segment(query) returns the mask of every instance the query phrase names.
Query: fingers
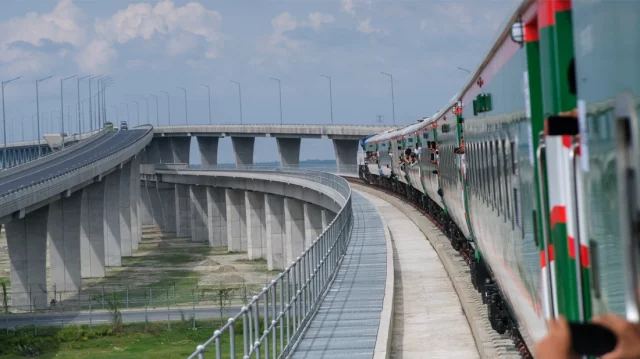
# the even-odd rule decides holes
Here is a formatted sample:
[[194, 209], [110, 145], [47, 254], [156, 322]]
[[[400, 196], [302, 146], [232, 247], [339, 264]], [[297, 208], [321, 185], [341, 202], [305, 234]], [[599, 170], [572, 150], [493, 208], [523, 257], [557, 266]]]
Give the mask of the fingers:
[[612, 314], [604, 314], [606, 315], [599, 316], [592, 319], [593, 323], [600, 325], [612, 331], [616, 334], [620, 333], [624, 328], [626, 324], [626, 320], [622, 318]]

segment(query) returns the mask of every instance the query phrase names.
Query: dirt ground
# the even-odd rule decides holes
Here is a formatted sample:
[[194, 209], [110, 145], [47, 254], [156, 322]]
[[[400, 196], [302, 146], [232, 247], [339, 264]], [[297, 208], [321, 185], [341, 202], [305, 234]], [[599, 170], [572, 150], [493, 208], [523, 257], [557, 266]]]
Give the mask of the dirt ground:
[[[169, 294], [187, 292], [225, 287], [246, 287], [250, 293], [258, 291], [272, 280], [280, 272], [276, 271], [268, 271], [266, 260], [248, 260], [246, 252], [228, 253], [226, 247], [212, 248], [205, 243], [192, 242], [189, 238], [177, 238], [173, 235], [162, 234], [155, 228], [143, 228], [143, 238], [138, 250], [134, 252], [133, 257], [122, 258], [122, 267], [108, 267], [106, 278], [83, 279], [83, 291], [105, 290], [106, 291], [128, 289], [133, 293], [137, 290], [146, 290], [150, 288], [155, 292], [165, 292]], [[0, 234], [0, 280], [9, 283], [10, 269], [6, 238], [3, 230]], [[54, 291], [50, 284], [49, 290]]]

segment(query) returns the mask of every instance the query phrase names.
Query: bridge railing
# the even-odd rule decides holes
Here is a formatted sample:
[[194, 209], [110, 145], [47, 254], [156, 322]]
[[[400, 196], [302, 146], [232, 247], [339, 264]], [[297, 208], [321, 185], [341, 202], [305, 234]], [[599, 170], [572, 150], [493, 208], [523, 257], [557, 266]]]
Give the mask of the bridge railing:
[[153, 135], [152, 126], [142, 128], [148, 132], [129, 145], [126, 149], [120, 148], [113, 148], [110, 154], [105, 156], [85, 163], [78, 167], [71, 169], [62, 171], [53, 176], [42, 180], [24, 184], [17, 189], [0, 195], [0, 218], [20, 210], [28, 206], [39, 202], [75, 186], [84, 183], [92, 178], [100, 175], [105, 171], [116, 166], [124, 161], [129, 157], [131, 152], [136, 153], [140, 151], [151, 141]]
[[[346, 203], [326, 229], [316, 239], [309, 248], [305, 251], [233, 317], [229, 318], [226, 324], [214, 332], [213, 336], [203, 344], [197, 346], [195, 352], [187, 358], [204, 358], [207, 351], [213, 352], [216, 358], [229, 357], [234, 358], [241, 352], [243, 358], [276, 358], [288, 355], [302, 332], [317, 310], [324, 294], [327, 290], [336, 273], [347, 247], [351, 232], [353, 217], [351, 202], [351, 190], [347, 181], [340, 177], [327, 173], [302, 170], [282, 171], [284, 176], [303, 177], [334, 188], [346, 199]], [[242, 339], [236, 338], [238, 330], [242, 333]]]

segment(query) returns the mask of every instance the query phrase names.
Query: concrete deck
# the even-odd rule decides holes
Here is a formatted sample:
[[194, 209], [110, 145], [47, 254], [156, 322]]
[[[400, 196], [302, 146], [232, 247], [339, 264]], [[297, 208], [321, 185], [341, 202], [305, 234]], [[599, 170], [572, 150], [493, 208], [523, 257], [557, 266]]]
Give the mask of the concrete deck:
[[479, 358], [475, 341], [458, 297], [447, 272], [429, 241], [413, 221], [391, 204], [377, 197], [364, 193], [363, 196], [373, 203], [385, 219], [391, 233], [394, 250], [395, 282], [395, 305], [393, 333], [391, 347], [391, 358], [462, 358], [466, 359]]
[[[380, 325], [384, 326], [384, 314], [385, 291], [387, 274], [387, 253], [387, 243], [383, 221], [373, 205], [359, 193], [353, 193], [354, 223], [350, 242], [344, 259], [333, 283], [315, 316], [303, 334], [291, 357], [296, 358], [373, 358]], [[386, 320], [389, 321], [391, 310], [387, 311]]]

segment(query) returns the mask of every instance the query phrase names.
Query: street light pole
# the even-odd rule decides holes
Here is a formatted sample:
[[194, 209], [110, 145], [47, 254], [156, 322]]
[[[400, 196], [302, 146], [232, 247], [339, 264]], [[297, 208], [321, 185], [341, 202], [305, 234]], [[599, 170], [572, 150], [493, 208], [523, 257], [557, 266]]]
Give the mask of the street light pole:
[[239, 99], [240, 117], [240, 124], [243, 124], [242, 111], [242, 100], [241, 89], [241, 85], [239, 82], [232, 80], [230, 80], [231, 82], [236, 84], [238, 85]]
[[76, 77], [76, 75], [72, 75], [74, 76], [67, 77], [60, 80], [61, 100], [61, 127], [62, 145], [62, 149], [66, 148], [65, 147], [65, 142], [64, 123], [64, 102], [63, 100], [64, 96], [63, 89], [63, 85], [65, 81]]
[[49, 79], [53, 77], [54, 76], [50, 76], [44, 79], [36, 80], [36, 87], [37, 109], [37, 131], [36, 138], [38, 150], [38, 159], [41, 155], [41, 147], [39, 143], [40, 137], [40, 121], [39, 100], [39, 85], [40, 83]]
[[210, 125], [212, 125], [211, 108], [211, 96], [210, 89], [209, 85], [201, 84], [201, 86], [206, 87], [208, 91], [209, 110], [209, 117]]
[[24, 139], [24, 126], [25, 118], [28, 118], [28, 116], [22, 116], [21, 129], [21, 140], [22, 142], [26, 141]]
[[131, 122], [130, 120], [130, 116], [128, 103], [120, 103], [126, 106], [127, 110], [127, 122], [129, 126]]
[[327, 78], [329, 81], [330, 99], [330, 108], [331, 120], [331, 124], [334, 124], [333, 116], [332, 101], [332, 84], [331, 77], [324, 75], [320, 75], [323, 77]]
[[145, 100], [146, 102], [146, 106], [147, 114], [146, 112], [147, 118], [147, 124], [150, 124], [149, 115], [149, 104], [148, 99], [144, 97], [140, 97], [141, 100]]
[[391, 74], [383, 72], [380, 73], [389, 76], [391, 80], [391, 86], [392, 102], [393, 120], [394, 126], [396, 125], [395, 114], [395, 108], [394, 93], [393, 82], [393, 78], [392, 74]]
[[188, 114], [187, 97], [187, 90], [181, 87], [176, 87], [184, 91], [185, 101], [185, 121], [188, 126]]
[[158, 115], [159, 108], [158, 99], [157, 95], [151, 94], [149, 95], [152, 96], [155, 98], [156, 104], [156, 122], [159, 127], [159, 113]]
[[78, 132], [81, 136], [82, 134], [82, 121], [81, 119], [83, 114], [82, 113], [81, 109], [80, 88], [80, 84], [81, 80], [85, 79], [90, 77], [92, 75], [88, 75], [77, 79], [77, 87], [78, 107]]
[[5, 100], [4, 96], [5, 90], [5, 86], [11, 82], [15, 81], [21, 78], [22, 77], [19, 77], [3, 82], [1, 84], [2, 99], [2, 103], [3, 127], [4, 147], [3, 151], [2, 168], [6, 168], [6, 160], [7, 140], [6, 135], [5, 104]]
[[134, 102], [136, 104], [137, 108], [137, 126], [140, 126], [139, 109], [139, 103], [136, 101], [131, 101]]
[[113, 108], [116, 110], [116, 124], [119, 124], [120, 123], [119, 118], [119, 110], [117, 106], [111, 105], [109, 106]]
[[165, 91], [161, 91], [161, 92], [166, 94], [167, 98], [168, 116], [168, 124], [171, 125], [171, 121], [170, 120], [171, 118], [170, 113], [171, 115], [170, 102], [170, 97], [169, 93]]
[[274, 78], [269, 78], [271, 79], [278, 82], [279, 90], [279, 97], [280, 111], [280, 115], [281, 125], [283, 124], [282, 109], [282, 102], [281, 87], [281, 83], [280, 79]]

